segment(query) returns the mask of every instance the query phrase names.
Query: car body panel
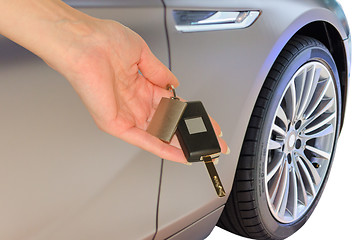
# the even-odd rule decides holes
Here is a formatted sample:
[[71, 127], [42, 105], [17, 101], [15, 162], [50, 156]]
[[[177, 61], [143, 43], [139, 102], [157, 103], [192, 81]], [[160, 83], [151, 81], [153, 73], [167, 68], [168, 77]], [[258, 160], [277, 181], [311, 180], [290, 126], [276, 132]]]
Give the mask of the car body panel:
[[[51, 69], [41, 60], [21, 47], [2, 37], [0, 41], [0, 107], [1, 111], [0, 140], [0, 193], [0, 239], [54, 239], [121, 239], [152, 239], [156, 229], [156, 212], [162, 159], [124, 142], [99, 130], [79, 98], [68, 82], [60, 75]], [[168, 53], [164, 22], [162, 2], [158, 2], [161, 7], [147, 8], [136, 7], [124, 8], [84, 8], [80, 10], [96, 17], [114, 19], [135, 30], [145, 39], [156, 56], [164, 63], [168, 65]]]
[[[337, 5], [332, 1], [281, 1], [217, 1], [165, 0], [167, 23], [170, 45], [170, 55], [172, 71], [179, 79], [182, 84], [177, 90], [178, 94], [187, 100], [202, 100], [209, 114], [216, 119], [222, 128], [224, 138], [232, 151], [230, 155], [220, 157], [219, 163], [216, 167], [227, 193], [231, 191], [235, 171], [245, 133], [255, 102], [269, 70], [280, 52], [290, 38], [300, 29], [308, 23], [321, 20], [329, 22], [338, 29], [343, 40], [348, 37], [348, 31], [334, 12]], [[159, 228], [155, 239], [162, 239], [196, 221], [226, 202], [227, 198], [217, 198], [204, 165], [195, 163], [187, 169], [174, 163], [165, 161], [163, 170], [159, 212]], [[247, 29], [188, 33], [181, 33], [176, 30], [172, 10], [209, 10], [214, 11], [241, 10], [261, 10], [261, 15], [253, 25]]]
[[[74, 7], [80, 8], [83, 7], [98, 7], [96, 8], [103, 7], [126, 7], [124, 8], [133, 7], [139, 7], [143, 8], [152, 7], [162, 7], [163, 5], [161, 0], [65, 0], [66, 3]], [[137, 14], [136, 16], [142, 16], [138, 14]]]
[[177, 240], [194, 239], [206, 239], [206, 238], [212, 230], [213, 228], [216, 224], [224, 208], [224, 206], [222, 206], [195, 222], [191, 224], [186, 228], [176, 233], [168, 238], [167, 239]]

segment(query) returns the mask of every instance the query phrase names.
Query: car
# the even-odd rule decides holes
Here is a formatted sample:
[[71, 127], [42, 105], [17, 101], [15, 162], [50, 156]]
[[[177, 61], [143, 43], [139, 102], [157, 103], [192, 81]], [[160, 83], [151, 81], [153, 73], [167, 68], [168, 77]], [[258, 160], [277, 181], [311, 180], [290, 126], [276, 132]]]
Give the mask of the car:
[[338, 138], [342, 128], [347, 100], [351, 59], [351, 39], [347, 20], [338, 1], [258, 0], [223, 1], [159, 0], [69, 0], [65, 2], [92, 16], [118, 21], [134, 30], [144, 38], [153, 52], [178, 78], [181, 84], [176, 90], [178, 95], [188, 100], [201, 100], [211, 116], [216, 119], [231, 150], [230, 154], [221, 156], [216, 167], [226, 192], [226, 197], [217, 197], [204, 164], [195, 162], [190, 166], [164, 160], [100, 131], [72, 88], [62, 76], [47, 66], [41, 59], [4, 37], [0, 37], [0, 95], [1, 123], [0, 226], [0, 239], [205, 239], [216, 225], [237, 235], [257, 239], [285, 239], [302, 227], [315, 209], [328, 179]]

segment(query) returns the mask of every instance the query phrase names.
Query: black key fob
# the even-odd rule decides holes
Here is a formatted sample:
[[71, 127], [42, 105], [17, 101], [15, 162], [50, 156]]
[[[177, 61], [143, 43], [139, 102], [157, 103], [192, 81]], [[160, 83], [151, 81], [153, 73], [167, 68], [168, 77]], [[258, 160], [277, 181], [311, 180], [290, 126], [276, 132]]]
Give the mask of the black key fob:
[[188, 162], [204, 162], [218, 197], [224, 197], [226, 194], [216, 169], [213, 162], [213, 159], [218, 158], [221, 153], [221, 149], [209, 117], [203, 105], [200, 101], [194, 101], [185, 103], [180, 101], [176, 94], [175, 90], [172, 85], [167, 88], [172, 90], [174, 96], [169, 99], [163, 97], [146, 131], [164, 141], [169, 142], [173, 135], [175, 130], [183, 152]]
[[206, 158], [214, 159], [220, 157], [221, 149], [209, 117], [201, 101], [192, 101], [187, 103], [186, 108], [179, 122], [176, 132], [179, 141], [186, 158], [190, 162], [197, 162], [206, 160]]

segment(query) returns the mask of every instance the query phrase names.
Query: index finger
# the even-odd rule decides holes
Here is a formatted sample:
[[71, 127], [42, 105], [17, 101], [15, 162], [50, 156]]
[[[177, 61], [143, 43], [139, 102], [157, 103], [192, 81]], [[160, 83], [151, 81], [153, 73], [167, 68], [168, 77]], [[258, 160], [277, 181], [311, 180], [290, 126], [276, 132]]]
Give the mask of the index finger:
[[143, 76], [148, 80], [154, 84], [163, 88], [167, 88], [166, 87], [169, 83], [175, 87], [179, 86], [179, 82], [173, 73], [154, 55], [149, 48], [145, 42], [141, 54], [141, 58], [138, 64], [138, 66]]

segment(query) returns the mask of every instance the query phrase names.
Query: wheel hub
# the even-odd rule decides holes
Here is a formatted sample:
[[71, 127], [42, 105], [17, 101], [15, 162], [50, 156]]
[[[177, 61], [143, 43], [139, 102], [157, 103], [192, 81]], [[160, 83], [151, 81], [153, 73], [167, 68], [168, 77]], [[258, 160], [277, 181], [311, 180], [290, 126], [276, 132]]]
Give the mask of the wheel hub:
[[289, 138], [288, 136], [289, 140], [287, 141], [288, 145], [288, 148], [289, 152], [293, 150], [296, 142], [297, 136], [295, 132], [293, 131], [289, 134]]

